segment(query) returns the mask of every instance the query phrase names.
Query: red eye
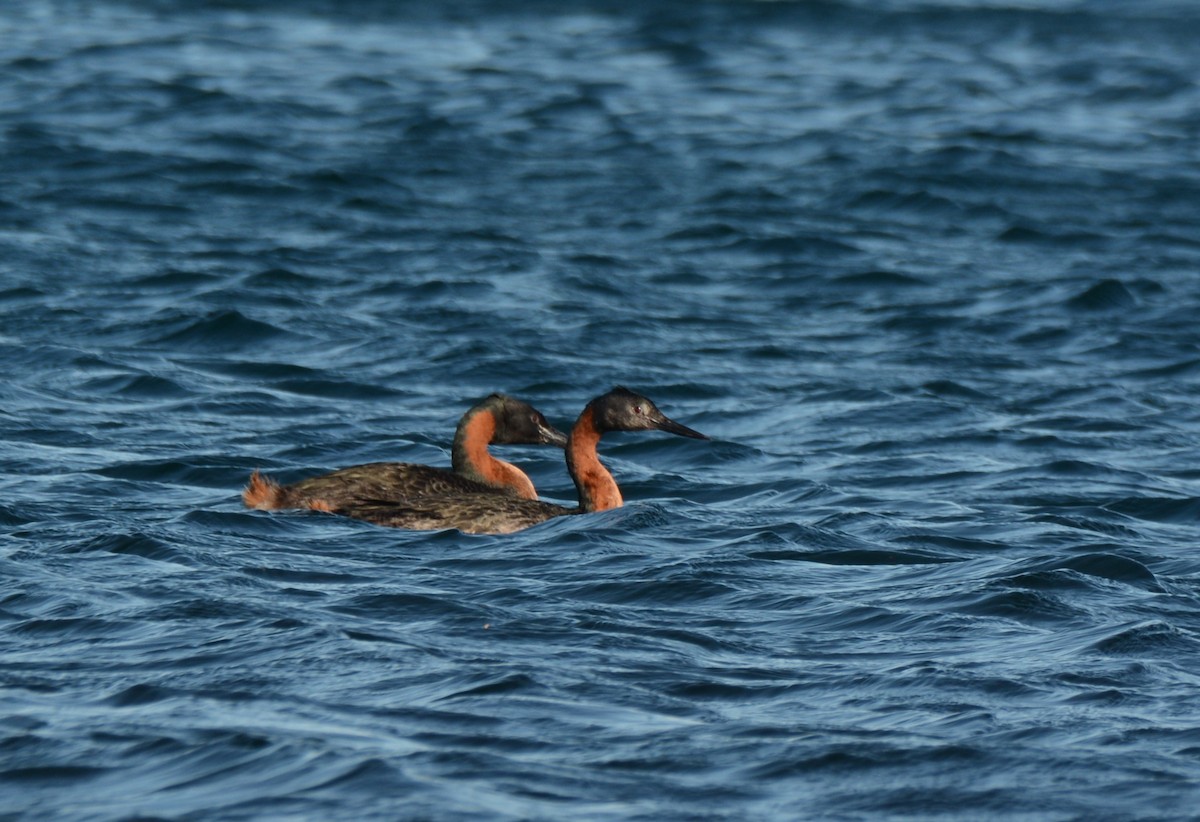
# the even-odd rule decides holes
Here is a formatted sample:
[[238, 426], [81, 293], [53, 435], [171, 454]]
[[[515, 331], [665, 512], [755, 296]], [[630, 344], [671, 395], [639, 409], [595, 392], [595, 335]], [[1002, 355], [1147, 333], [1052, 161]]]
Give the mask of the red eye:
[[636, 414], [641, 415], [644, 413], [643, 408], [642, 406], [638, 405], [636, 406], [635, 406], [634, 410]]

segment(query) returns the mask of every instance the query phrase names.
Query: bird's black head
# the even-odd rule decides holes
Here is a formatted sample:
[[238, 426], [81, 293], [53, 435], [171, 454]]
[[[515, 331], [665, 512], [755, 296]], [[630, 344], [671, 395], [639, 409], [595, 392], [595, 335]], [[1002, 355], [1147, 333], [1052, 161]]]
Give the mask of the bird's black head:
[[544, 444], [565, 447], [567, 440], [566, 435], [549, 424], [543, 414], [527, 403], [507, 395], [497, 393], [490, 396], [482, 403], [492, 414], [495, 421], [495, 430], [490, 443], [499, 444]]
[[593, 400], [591, 404], [594, 424], [599, 432], [620, 431], [657, 430], [698, 439], [709, 439], [707, 436], [668, 418], [650, 400], [623, 387], [618, 386], [607, 393]]

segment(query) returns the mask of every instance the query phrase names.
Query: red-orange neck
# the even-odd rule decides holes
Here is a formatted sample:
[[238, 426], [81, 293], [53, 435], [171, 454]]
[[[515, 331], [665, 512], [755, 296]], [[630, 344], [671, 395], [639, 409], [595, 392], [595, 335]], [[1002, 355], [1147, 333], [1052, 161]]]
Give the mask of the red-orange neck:
[[571, 431], [566, 449], [567, 465], [578, 491], [581, 508], [588, 512], [603, 511], [623, 506], [623, 500], [620, 490], [611, 474], [600, 461], [597, 450], [602, 433], [596, 429], [592, 408], [588, 406], [580, 416]]
[[499, 489], [509, 490], [522, 498], [537, 499], [537, 493], [530, 478], [516, 466], [493, 457], [487, 449], [497, 427], [491, 411], [480, 411], [473, 414], [458, 426], [452, 450], [452, 465], [455, 472], [463, 476]]

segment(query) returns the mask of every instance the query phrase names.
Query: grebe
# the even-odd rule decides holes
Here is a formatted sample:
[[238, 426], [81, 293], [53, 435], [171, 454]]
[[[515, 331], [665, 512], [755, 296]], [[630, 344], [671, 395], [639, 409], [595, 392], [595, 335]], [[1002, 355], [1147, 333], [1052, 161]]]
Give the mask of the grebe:
[[579, 507], [570, 508], [541, 501], [496, 495], [454, 493], [409, 500], [399, 504], [373, 499], [345, 500], [339, 505], [326, 505], [319, 499], [313, 507], [387, 526], [419, 530], [457, 529], [469, 533], [511, 533], [560, 516], [602, 511], [623, 506], [623, 498], [614, 478], [598, 458], [597, 447], [602, 434], [613, 431], [659, 430], [700, 440], [708, 437], [667, 417], [648, 399], [619, 386], [587, 404], [572, 428], [566, 447], [567, 466], [578, 491]]
[[496, 392], [467, 411], [458, 423], [452, 447], [452, 469], [408, 463], [372, 463], [354, 466], [282, 486], [255, 470], [242, 494], [245, 506], [265, 510], [287, 508], [312, 508], [326, 511], [346, 502], [364, 498], [392, 502], [430, 494], [442, 495], [456, 493], [509, 495], [536, 501], [537, 493], [530, 478], [516, 466], [493, 457], [488, 451], [488, 444], [546, 444], [565, 447], [567, 436], [549, 424], [541, 413], [525, 402]]

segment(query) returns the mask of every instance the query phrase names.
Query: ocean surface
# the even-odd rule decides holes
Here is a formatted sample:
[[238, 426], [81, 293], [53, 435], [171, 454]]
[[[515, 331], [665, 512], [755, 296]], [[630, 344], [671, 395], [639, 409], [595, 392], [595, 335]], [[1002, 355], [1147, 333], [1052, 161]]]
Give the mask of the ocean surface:
[[[962, 0], [444, 2], [5, 0], [0, 18], [0, 820], [1182, 820], [1200, 818], [1200, 8], [1193, 2]], [[284, 482], [377, 459], [449, 465], [449, 441], [461, 412], [494, 390], [526, 398], [565, 430], [590, 398], [622, 383], [713, 440], [616, 433], [601, 445], [628, 505], [500, 537], [396, 530], [320, 513], [246, 511], [238, 493], [256, 467]], [[553, 449], [505, 447], [549, 500], [572, 503], [575, 489]]]

